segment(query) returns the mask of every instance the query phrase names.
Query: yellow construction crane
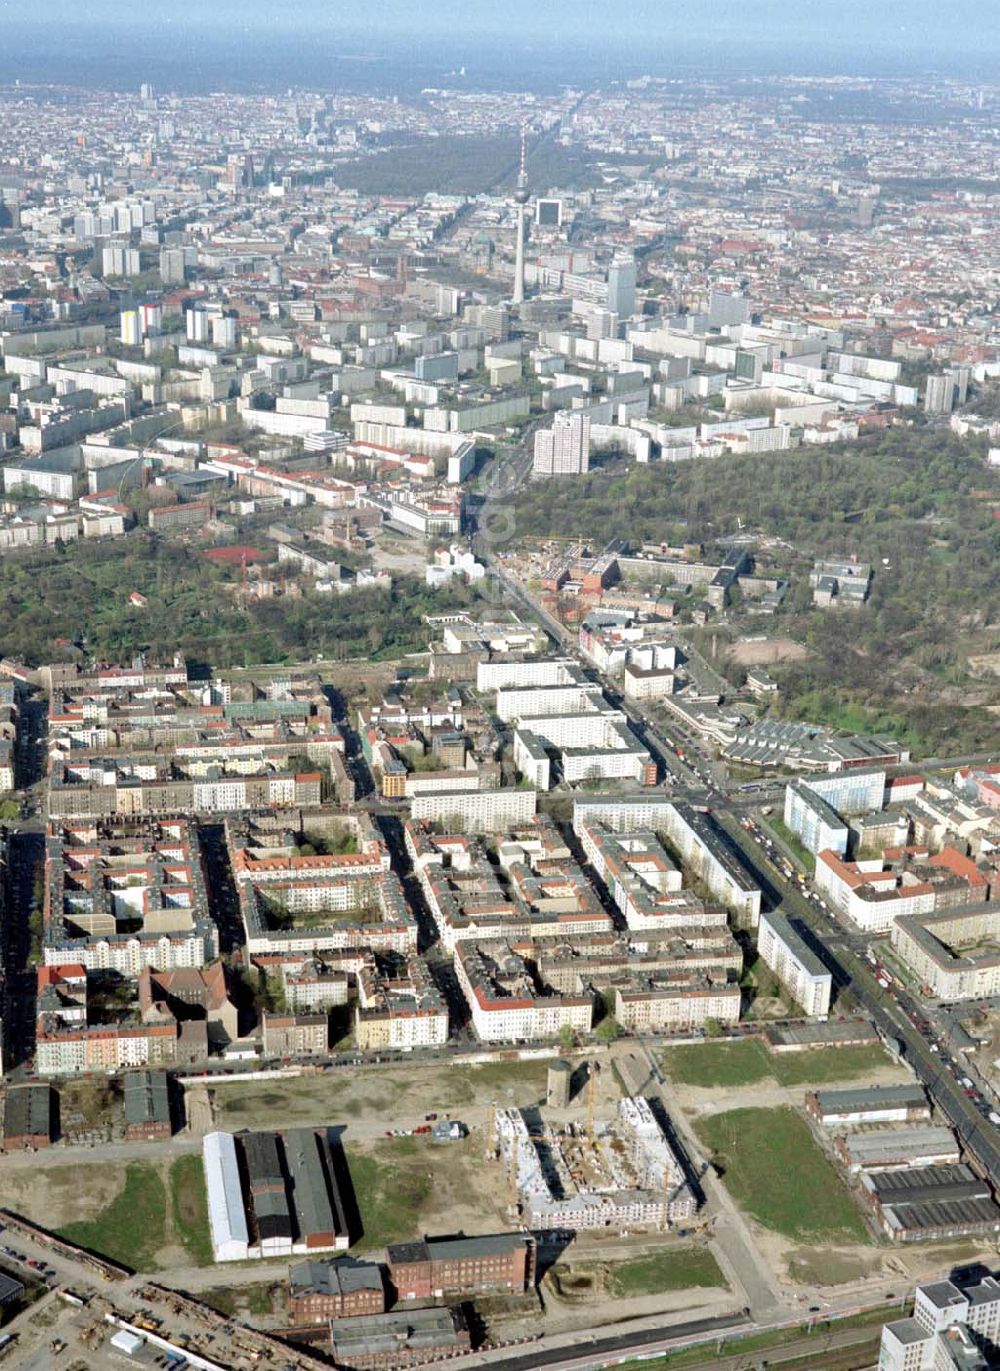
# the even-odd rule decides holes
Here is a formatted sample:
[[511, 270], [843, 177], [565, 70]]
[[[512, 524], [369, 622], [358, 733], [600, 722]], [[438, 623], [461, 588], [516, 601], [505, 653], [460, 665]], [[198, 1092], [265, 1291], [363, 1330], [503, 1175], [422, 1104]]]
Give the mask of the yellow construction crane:
[[588, 1064], [587, 1097], [587, 1120], [586, 1131], [589, 1144], [593, 1148], [595, 1137], [596, 1092], [597, 1078], [600, 1069], [599, 1062], [591, 1060]]

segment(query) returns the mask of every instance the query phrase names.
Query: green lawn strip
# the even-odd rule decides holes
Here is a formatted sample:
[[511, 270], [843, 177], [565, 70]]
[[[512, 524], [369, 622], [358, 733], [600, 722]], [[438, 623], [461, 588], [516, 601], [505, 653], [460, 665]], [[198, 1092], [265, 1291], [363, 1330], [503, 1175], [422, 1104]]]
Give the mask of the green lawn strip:
[[69, 1224], [59, 1231], [70, 1241], [98, 1254], [138, 1271], [155, 1269], [155, 1254], [165, 1243], [167, 1196], [161, 1177], [153, 1164], [135, 1161], [127, 1166], [124, 1187], [95, 1219]]
[[745, 1108], [711, 1116], [694, 1122], [695, 1131], [723, 1174], [723, 1181], [736, 1203], [763, 1226], [800, 1242], [831, 1241], [870, 1242], [860, 1214], [837, 1174], [816, 1145], [802, 1119], [790, 1108]]
[[819, 1047], [797, 1052], [772, 1053], [770, 1058], [772, 1075], [784, 1086], [811, 1085], [817, 1086], [833, 1081], [848, 1080], [867, 1075], [890, 1064], [890, 1060], [880, 1045], [870, 1044], [851, 1047]]
[[739, 1086], [753, 1084], [773, 1074], [771, 1058], [761, 1042], [755, 1038], [732, 1042], [706, 1043], [667, 1049], [662, 1054], [663, 1067], [668, 1079], [684, 1085], [711, 1087], [722, 1086]]
[[236, 1301], [243, 1288], [239, 1286], [232, 1286], [208, 1289], [199, 1294], [199, 1301], [227, 1318], [233, 1317], [236, 1313]]
[[[873, 1365], [880, 1340], [873, 1334], [870, 1338], [839, 1348], [819, 1347], [803, 1354], [784, 1351], [785, 1343], [772, 1341], [763, 1344], [756, 1350], [771, 1353], [767, 1359], [734, 1363], [741, 1368], [762, 1366], [780, 1367], [787, 1371], [818, 1371], [820, 1365], [824, 1371], [863, 1371]], [[704, 1346], [653, 1360], [633, 1361], [624, 1364], [623, 1371], [669, 1371], [679, 1371], [683, 1368], [715, 1369], [721, 1365], [719, 1358], [754, 1357], [753, 1350], [744, 1348], [743, 1342], [726, 1342], [717, 1355], [713, 1349], [706, 1351]]]
[[834, 1248], [810, 1245], [788, 1259], [788, 1274], [795, 1283], [801, 1285], [833, 1286], [845, 1284], [874, 1276], [881, 1267], [881, 1260], [872, 1252], [867, 1254], [845, 1253]]
[[751, 1085], [770, 1077], [783, 1086], [820, 1085], [831, 1081], [855, 1079], [887, 1065], [889, 1060], [882, 1048], [877, 1045], [808, 1048], [797, 1052], [771, 1052], [759, 1038], [749, 1038], [733, 1042], [708, 1042], [666, 1049], [662, 1055], [663, 1068], [669, 1079], [679, 1084], [706, 1087], [734, 1087]]
[[710, 1288], [726, 1288], [727, 1283], [715, 1259], [708, 1250], [693, 1248], [671, 1250], [617, 1264], [612, 1269], [611, 1290], [618, 1298], [629, 1298], [697, 1287]]
[[363, 1228], [358, 1247], [368, 1249], [419, 1236], [421, 1231], [420, 1210], [432, 1193], [434, 1180], [415, 1163], [422, 1141], [412, 1138], [399, 1138], [377, 1143], [378, 1155], [351, 1153], [349, 1160], [350, 1174]]
[[769, 827], [773, 832], [795, 856], [806, 872], [811, 874], [815, 868], [815, 857], [801, 841], [799, 837], [786, 825], [780, 816], [773, 814], [762, 821], [764, 828]]
[[207, 1197], [202, 1160], [199, 1154], [189, 1154], [176, 1159], [171, 1165], [169, 1177], [175, 1234], [195, 1264], [205, 1266], [213, 1264], [213, 1255], [209, 1227]]
[[236, 1077], [227, 1082], [225, 1088], [216, 1091], [216, 1117], [225, 1123], [234, 1117], [239, 1127], [245, 1127], [261, 1114], [277, 1114], [298, 1122], [309, 1116], [318, 1120], [326, 1116], [348, 1115], [357, 1109], [357, 1094], [375, 1083], [385, 1104], [385, 1112], [391, 1115], [397, 1099], [407, 1091], [409, 1083], [403, 1076], [382, 1072], [365, 1080], [359, 1073], [345, 1073], [341, 1076], [323, 1078], [309, 1077], [291, 1078], [276, 1083], [242, 1082]]

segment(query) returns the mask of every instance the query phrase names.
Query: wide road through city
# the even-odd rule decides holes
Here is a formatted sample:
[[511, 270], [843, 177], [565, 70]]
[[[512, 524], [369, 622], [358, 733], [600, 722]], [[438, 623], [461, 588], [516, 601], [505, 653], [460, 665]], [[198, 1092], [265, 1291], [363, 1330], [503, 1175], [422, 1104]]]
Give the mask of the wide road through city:
[[995, 1184], [1000, 1182], [1000, 1132], [982, 1116], [953, 1075], [915, 1029], [895, 995], [881, 988], [863, 955], [863, 940], [840, 926], [832, 914], [809, 903], [799, 890], [769, 863], [763, 851], [747, 838], [740, 842], [741, 857], [765, 892], [770, 892], [772, 906], [778, 898], [785, 914], [794, 916], [811, 929], [822, 954], [839, 986], [849, 987], [859, 1005], [887, 1038], [895, 1038], [937, 1107], [948, 1116], [966, 1150]]
[[[862, 956], [830, 914], [823, 915], [803, 897], [800, 891], [771, 866], [759, 845], [748, 841], [739, 843], [741, 856], [764, 890], [771, 890], [778, 901], [812, 929], [825, 950], [826, 958], [840, 985], [850, 986], [863, 1010], [869, 1014], [885, 1035], [901, 1041], [907, 1057], [938, 1106], [949, 1116], [963, 1144], [989, 1175], [1000, 1182], [1000, 1134], [980, 1114], [890, 996], [883, 993]], [[578, 655], [575, 637], [497, 564], [485, 535], [474, 538], [478, 555], [489, 565], [504, 593], [539, 622], [559, 649]], [[644, 743], [685, 789], [674, 792], [676, 798], [696, 799], [701, 788], [697, 774], [661, 743], [656, 725], [629, 707], [628, 716], [641, 729]], [[512, 493], [527, 477], [530, 467], [523, 449], [519, 458], [505, 463], [509, 475], [505, 493]], [[985, 761], [982, 755], [971, 754], [959, 757], [931, 759], [927, 765], [950, 769]], [[743, 798], [729, 792], [725, 805], [732, 810], [760, 804], [764, 794]]]

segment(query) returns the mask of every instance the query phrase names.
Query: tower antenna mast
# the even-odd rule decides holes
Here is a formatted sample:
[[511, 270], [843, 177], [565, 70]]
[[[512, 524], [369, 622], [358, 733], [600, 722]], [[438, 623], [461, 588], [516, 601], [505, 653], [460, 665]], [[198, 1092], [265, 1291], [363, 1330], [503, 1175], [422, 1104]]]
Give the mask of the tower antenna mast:
[[517, 306], [524, 303], [524, 259], [525, 237], [525, 208], [530, 197], [527, 172], [527, 124], [522, 120], [521, 129], [520, 162], [514, 198], [517, 208], [517, 232], [515, 262], [515, 276], [512, 303]]

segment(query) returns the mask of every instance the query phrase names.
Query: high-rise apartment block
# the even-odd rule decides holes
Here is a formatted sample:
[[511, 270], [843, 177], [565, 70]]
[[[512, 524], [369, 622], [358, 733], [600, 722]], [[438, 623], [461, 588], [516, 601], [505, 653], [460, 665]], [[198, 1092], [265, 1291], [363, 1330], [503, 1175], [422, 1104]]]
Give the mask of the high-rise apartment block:
[[956, 390], [954, 377], [949, 373], [938, 375], [932, 375], [927, 377], [925, 388], [924, 407], [927, 413], [941, 414], [950, 413], [954, 407]]
[[591, 423], [589, 417], [564, 412], [557, 415], [551, 429], [536, 432], [534, 446], [534, 471], [536, 475], [577, 475], [586, 473], [589, 468], [590, 431]]
[[124, 346], [135, 347], [142, 345], [142, 331], [139, 310], [135, 308], [129, 308], [121, 311], [120, 316], [120, 331], [121, 341]]
[[137, 250], [121, 244], [115, 243], [104, 247], [102, 253], [102, 273], [107, 276], [134, 276], [139, 274], [141, 270], [140, 255]]
[[636, 267], [634, 258], [615, 258], [609, 268], [607, 286], [607, 310], [625, 320], [636, 313]]

